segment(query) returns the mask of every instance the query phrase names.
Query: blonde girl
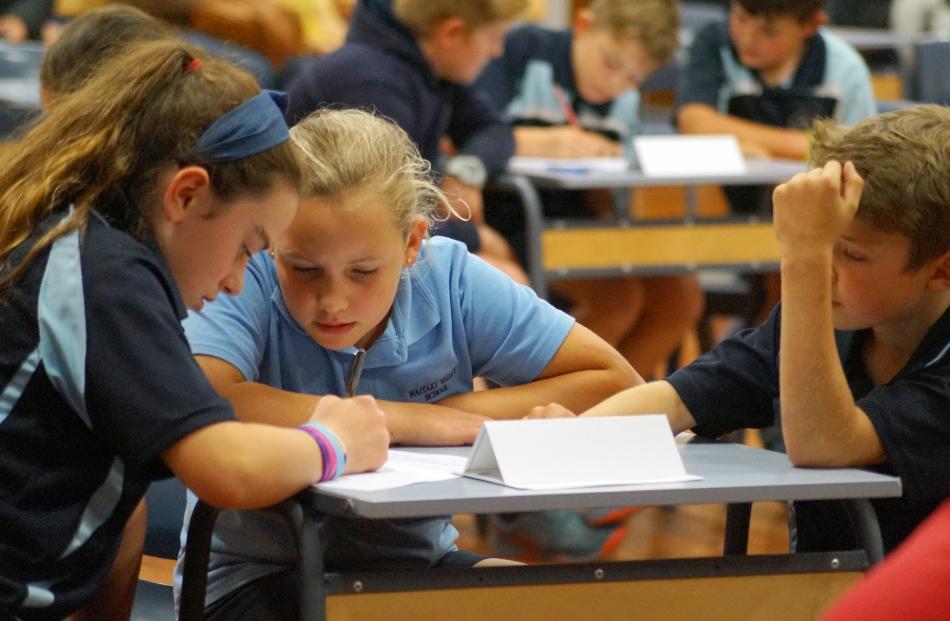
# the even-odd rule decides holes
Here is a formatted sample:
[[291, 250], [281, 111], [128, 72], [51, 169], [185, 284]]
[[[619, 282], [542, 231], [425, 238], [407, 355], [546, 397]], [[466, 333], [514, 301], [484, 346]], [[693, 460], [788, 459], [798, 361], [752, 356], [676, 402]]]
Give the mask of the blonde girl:
[[[240, 419], [292, 427], [328, 395], [344, 395], [348, 368], [357, 352], [367, 352], [358, 393], [376, 396], [385, 414], [393, 443], [446, 445], [472, 442], [484, 418], [514, 418], [526, 415], [534, 406], [563, 398], [575, 404], [592, 402], [640, 380], [631, 367], [602, 340], [450, 239], [426, 236], [431, 217], [445, 197], [428, 179], [428, 167], [402, 129], [387, 121], [357, 110], [318, 111], [291, 130], [307, 161], [302, 206], [288, 230], [276, 240], [272, 253], [252, 259], [241, 296], [220, 300], [186, 320], [186, 332], [199, 363], [219, 391], [232, 402]], [[286, 524], [277, 513], [222, 512], [216, 526], [209, 579], [208, 618], [283, 618], [280, 603], [295, 591], [293, 565], [296, 553]], [[365, 522], [331, 517], [327, 522], [327, 567], [332, 570], [470, 565], [486, 562], [480, 556], [456, 550], [457, 532], [446, 518]], [[472, 380], [480, 375], [503, 387], [472, 393]]]

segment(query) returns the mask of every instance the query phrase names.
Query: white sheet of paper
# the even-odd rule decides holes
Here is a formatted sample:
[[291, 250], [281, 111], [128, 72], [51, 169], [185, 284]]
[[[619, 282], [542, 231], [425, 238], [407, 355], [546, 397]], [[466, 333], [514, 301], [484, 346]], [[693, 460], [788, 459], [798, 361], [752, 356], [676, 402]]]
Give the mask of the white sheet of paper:
[[696, 480], [701, 479], [686, 472], [667, 419], [663, 414], [624, 417], [580, 418], [504, 421], [486, 421], [477, 438], [464, 471], [464, 475], [522, 489], [539, 490], [596, 486], [661, 483]]
[[509, 159], [508, 170], [513, 173], [527, 174], [538, 173], [588, 174], [599, 173], [614, 173], [626, 171], [630, 166], [630, 161], [623, 157], [599, 157], [572, 159], [562, 158], [549, 158], [516, 156]]
[[390, 449], [386, 463], [377, 471], [365, 473], [346, 475], [332, 481], [314, 484], [323, 489], [332, 489], [366, 491], [372, 491], [394, 488], [419, 483], [458, 478], [466, 460], [465, 458], [453, 455], [433, 453], [419, 453]]
[[745, 161], [735, 137], [731, 135], [658, 135], [654, 136], [638, 136], [633, 139], [633, 143], [640, 167], [645, 175], [657, 177], [692, 177], [734, 175], [744, 174], [747, 170]]

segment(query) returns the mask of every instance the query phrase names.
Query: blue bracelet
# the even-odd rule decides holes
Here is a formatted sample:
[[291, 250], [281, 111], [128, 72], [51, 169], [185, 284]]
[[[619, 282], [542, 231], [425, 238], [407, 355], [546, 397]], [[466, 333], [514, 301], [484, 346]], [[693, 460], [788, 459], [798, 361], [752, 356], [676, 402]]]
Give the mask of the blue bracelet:
[[342, 444], [336, 435], [325, 425], [313, 422], [309, 422], [296, 427], [311, 436], [318, 445], [323, 461], [323, 473], [320, 480], [325, 481], [337, 478], [343, 474], [346, 464], [346, 454]]

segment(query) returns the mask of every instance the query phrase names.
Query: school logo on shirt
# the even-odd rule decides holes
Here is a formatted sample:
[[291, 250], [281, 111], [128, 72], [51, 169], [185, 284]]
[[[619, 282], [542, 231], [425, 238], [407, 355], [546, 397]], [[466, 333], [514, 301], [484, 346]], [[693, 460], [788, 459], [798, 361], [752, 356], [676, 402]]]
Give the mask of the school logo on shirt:
[[447, 396], [448, 388], [447, 383], [453, 378], [458, 368], [453, 366], [452, 370], [435, 380], [412, 388], [408, 392], [409, 399], [417, 401], [422, 400], [430, 402], [442, 397]]

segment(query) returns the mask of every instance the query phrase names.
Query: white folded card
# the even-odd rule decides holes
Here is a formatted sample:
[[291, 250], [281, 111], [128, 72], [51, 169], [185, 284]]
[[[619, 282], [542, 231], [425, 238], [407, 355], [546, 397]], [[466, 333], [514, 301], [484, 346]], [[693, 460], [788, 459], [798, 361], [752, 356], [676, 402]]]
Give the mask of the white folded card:
[[642, 172], [647, 176], [666, 177], [683, 177], [737, 175], [744, 174], [747, 170], [745, 161], [735, 137], [731, 135], [659, 135], [655, 136], [637, 136], [632, 140]]
[[666, 416], [662, 415], [498, 421], [486, 421], [477, 437], [463, 472], [465, 476], [484, 480], [522, 489], [537, 490], [615, 485], [661, 483], [697, 480], [701, 478], [686, 473]]

